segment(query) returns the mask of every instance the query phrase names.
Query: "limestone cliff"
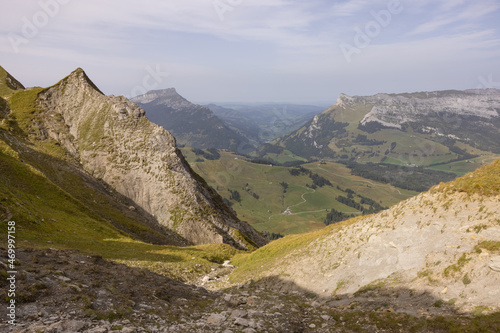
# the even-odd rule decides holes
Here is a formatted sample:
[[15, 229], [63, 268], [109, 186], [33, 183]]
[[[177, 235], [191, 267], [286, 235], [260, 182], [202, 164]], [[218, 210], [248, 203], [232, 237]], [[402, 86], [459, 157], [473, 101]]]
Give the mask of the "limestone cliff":
[[[380, 162], [385, 158], [404, 160], [405, 153], [421, 155], [425, 154], [428, 158], [418, 165], [426, 165], [435, 163], [431, 155], [438, 156], [441, 150], [449, 149], [450, 155], [462, 151], [455, 148], [470, 151], [479, 150], [500, 154], [500, 89], [473, 89], [462, 91], [443, 91], [395, 94], [378, 94], [371, 96], [349, 96], [341, 93], [336, 104], [316, 116], [300, 129], [279, 139], [277, 143], [303, 157], [355, 159], [359, 162]], [[391, 150], [391, 142], [397, 142], [399, 149]], [[415, 149], [417, 139], [421, 147], [431, 147], [423, 149]], [[463, 159], [469, 159], [469, 156], [464, 156]], [[389, 150], [387, 154], [382, 153]]]
[[159, 223], [175, 231], [193, 244], [218, 243], [226, 243], [239, 248], [265, 245], [265, 240], [248, 224], [240, 221], [223, 202], [220, 196], [193, 172], [176, 146], [175, 138], [163, 128], [152, 123], [145, 117], [145, 111], [124, 97], [106, 96], [97, 88], [81, 69], [77, 69], [67, 77], [55, 85], [38, 93], [38, 107], [43, 115], [44, 126], [46, 136], [58, 142], [69, 152], [78, 159], [85, 170], [96, 178], [103, 180], [155, 217]]

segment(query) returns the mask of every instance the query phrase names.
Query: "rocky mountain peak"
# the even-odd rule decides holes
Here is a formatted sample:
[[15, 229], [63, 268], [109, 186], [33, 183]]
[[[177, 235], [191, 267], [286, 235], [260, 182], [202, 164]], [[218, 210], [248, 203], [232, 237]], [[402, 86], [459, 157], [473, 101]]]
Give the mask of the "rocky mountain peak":
[[78, 68], [72, 72], [72, 73], [57, 84], [63, 87], [67, 84], [72, 84], [78, 86], [80, 89], [93, 90], [97, 92], [102, 95], [104, 95], [96, 85], [95, 85], [82, 68]]
[[175, 88], [167, 88], [169, 89], [158, 90], [154, 90], [150, 91], [143, 95], [138, 96], [131, 99], [134, 103], [145, 104], [151, 103], [155, 105], [162, 105], [166, 106], [175, 110], [180, 110], [188, 108], [202, 108], [202, 106], [196, 105], [190, 102], [183, 97], [179, 94], [177, 92]]
[[[246, 223], [240, 221], [223, 202], [222, 198], [197, 175], [193, 172], [176, 146], [175, 138], [165, 129], [150, 122], [145, 116], [145, 111], [137, 105], [124, 97], [108, 96], [104, 95], [80, 67], [55, 85], [41, 91], [38, 95], [38, 106], [42, 110], [46, 135], [56, 141], [80, 161], [85, 170], [93, 176], [104, 181], [156, 218], [159, 224], [176, 232], [193, 244], [218, 243], [227, 243], [238, 248], [247, 248], [265, 244], [265, 239]], [[165, 93], [175, 97], [175, 90], [169, 90]]]
[[345, 107], [345, 106], [353, 101], [353, 98], [343, 93], [340, 93], [340, 94], [335, 105], [341, 107]]
[[[360, 157], [357, 153], [344, 154], [347, 148], [361, 145], [373, 147], [374, 155], [367, 154], [361, 157], [365, 161], [378, 163], [385, 157], [389, 158], [397, 156], [391, 156], [390, 140], [395, 141], [400, 140], [400, 134], [409, 138], [418, 137], [432, 144], [436, 143], [457, 150], [453, 147], [456, 143], [468, 146], [463, 151], [478, 149], [489, 152], [500, 153], [500, 89], [473, 89], [462, 91], [453, 90], [394, 94], [382, 93], [370, 96], [351, 96], [340, 94], [335, 104], [321, 113], [314, 120], [295, 132], [278, 140], [280, 144], [301, 157], [336, 158], [343, 156], [347, 159]], [[403, 149], [403, 142], [398, 141], [399, 151], [414, 150], [409, 143]], [[364, 142], [355, 140], [359, 136], [368, 135], [368, 141]], [[379, 141], [381, 137], [390, 138], [385, 140], [390, 142]], [[430, 151], [424, 155], [430, 156], [436, 151]], [[389, 150], [383, 157], [379, 152]], [[424, 163], [430, 164], [434, 163], [430, 159]]]

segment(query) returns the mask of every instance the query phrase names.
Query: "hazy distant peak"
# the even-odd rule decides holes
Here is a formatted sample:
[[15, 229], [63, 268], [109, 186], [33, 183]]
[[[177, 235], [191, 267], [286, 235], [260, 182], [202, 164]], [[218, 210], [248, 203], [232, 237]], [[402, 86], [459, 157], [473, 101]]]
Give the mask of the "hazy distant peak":
[[352, 97], [347, 95], [348, 94], [341, 93], [340, 94], [335, 105], [340, 107], [344, 106], [349, 103], [353, 101], [353, 99]]
[[172, 108], [177, 109], [188, 107], [193, 107], [194, 105], [179, 94], [177, 92], [175, 88], [166, 88], [168, 89], [154, 90], [148, 91], [146, 94], [140, 95], [133, 98], [131, 100], [136, 103], [146, 104], [154, 102], [154, 104], [161, 105], [166, 105]]
[[[359, 96], [357, 95], [350, 98], [357, 100], [363, 99], [372, 102], [378, 100], [419, 99], [426, 99], [447, 97], [466, 96], [475, 96], [498, 95], [500, 91], [499, 89], [491, 88], [485, 89], [478, 89], [456, 90], [423, 91], [419, 92], [401, 93], [379, 93], [372, 95]], [[339, 98], [343, 96], [349, 97], [341, 92]]]

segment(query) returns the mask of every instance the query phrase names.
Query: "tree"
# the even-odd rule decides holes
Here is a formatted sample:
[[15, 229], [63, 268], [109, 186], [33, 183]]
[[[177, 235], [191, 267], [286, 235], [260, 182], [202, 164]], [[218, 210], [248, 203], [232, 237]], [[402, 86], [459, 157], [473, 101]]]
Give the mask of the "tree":
[[230, 199], [231, 200], [233, 200], [239, 203], [241, 202], [241, 198], [240, 193], [236, 190], [231, 190], [229, 189], [230, 194], [231, 192]]
[[326, 226], [327, 225], [334, 224], [352, 217], [355, 215], [348, 215], [338, 211], [334, 209], [331, 209], [331, 210], [327, 215], [324, 222]]

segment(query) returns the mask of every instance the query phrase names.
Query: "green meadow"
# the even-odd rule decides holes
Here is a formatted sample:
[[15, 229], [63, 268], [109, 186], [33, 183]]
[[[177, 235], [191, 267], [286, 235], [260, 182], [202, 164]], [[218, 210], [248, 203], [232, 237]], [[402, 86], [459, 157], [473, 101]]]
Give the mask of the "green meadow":
[[[325, 227], [324, 220], [329, 210], [333, 209], [357, 216], [363, 214], [358, 210], [340, 203], [336, 199], [339, 195], [346, 196], [345, 189], [351, 189], [356, 193], [369, 198], [386, 207], [413, 196], [416, 192], [399, 189], [386, 184], [364, 179], [360, 177], [352, 176], [349, 169], [340, 164], [330, 162], [305, 164], [303, 167], [329, 180], [333, 186], [325, 186], [311, 189], [313, 182], [308, 175], [292, 176], [290, 172], [291, 167], [274, 166], [252, 163], [245, 160], [241, 156], [222, 150], [220, 159], [200, 161], [190, 148], [184, 148], [183, 152], [193, 169], [218, 191], [220, 195], [231, 203], [239, 218], [248, 222], [259, 231], [264, 231], [285, 234], [297, 234], [320, 229]], [[241, 200], [239, 202], [231, 199], [231, 191], [237, 191]], [[288, 207], [291, 211], [291, 215], [282, 214]], [[281, 183], [287, 183], [286, 192]]]

